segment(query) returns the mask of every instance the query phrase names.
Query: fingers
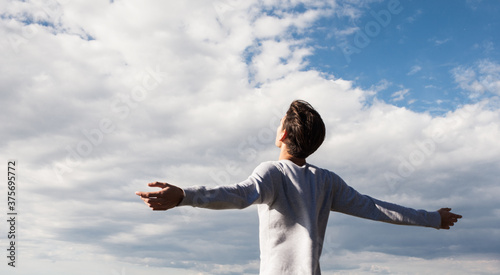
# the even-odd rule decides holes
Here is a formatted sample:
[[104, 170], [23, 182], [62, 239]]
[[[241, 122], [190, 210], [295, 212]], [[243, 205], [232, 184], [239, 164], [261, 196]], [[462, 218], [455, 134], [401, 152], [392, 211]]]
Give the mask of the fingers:
[[161, 190], [152, 192], [142, 192], [138, 191], [134, 193], [139, 196], [152, 210], [167, 210], [173, 208], [177, 206], [184, 195], [182, 189], [167, 183], [157, 182], [148, 183], [148, 187], [157, 187], [162, 188]]
[[458, 215], [458, 214], [451, 213], [453, 218], [457, 219], [461, 219], [462, 217], [462, 215]]
[[449, 212], [448, 215], [449, 215], [449, 219], [453, 222], [457, 222], [459, 218], [460, 220], [462, 217], [462, 215], [454, 214], [456, 213]]
[[163, 188], [170, 187], [170, 184], [166, 183], [158, 182], [151, 182], [153, 183], [148, 183], [148, 186], [153, 187], [158, 187]]
[[449, 221], [445, 221], [447, 222], [443, 222], [443, 224], [441, 226], [442, 229], [450, 229], [451, 226], [454, 226], [454, 223]]
[[446, 228], [447, 227], [446, 229], [448, 229], [452, 226], [454, 226], [454, 224], [458, 222], [458, 218], [453, 217], [449, 217], [446, 223], [445, 224]]
[[150, 192], [141, 192], [137, 191], [135, 194], [142, 197], [143, 198], [158, 197], [160, 195], [160, 191]]
[[153, 210], [156, 211], [162, 211], [170, 209], [176, 206], [174, 204], [168, 203], [165, 204], [164, 201], [161, 200], [156, 198], [141, 198], [145, 203], [149, 207]]
[[462, 216], [451, 212], [451, 208], [441, 208], [441, 209], [437, 211], [440, 213], [441, 217], [441, 228], [444, 229], [450, 229], [451, 226], [454, 226], [455, 223], [459, 221], [457, 220], [463, 217]]
[[[137, 191], [135, 194], [144, 198], [152, 197], [156, 197], [160, 194], [159, 191], [155, 192], [144, 192]], [[148, 183], [148, 186], [152, 187], [156, 187], [163, 188], [170, 187], [171, 185], [167, 183], [157, 182], [151, 182], [153, 183]]]

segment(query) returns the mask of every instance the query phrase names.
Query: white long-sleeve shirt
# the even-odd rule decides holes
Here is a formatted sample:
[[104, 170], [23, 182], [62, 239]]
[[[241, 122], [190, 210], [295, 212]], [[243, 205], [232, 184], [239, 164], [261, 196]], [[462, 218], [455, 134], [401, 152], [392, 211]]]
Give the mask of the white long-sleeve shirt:
[[321, 253], [328, 219], [330, 211], [335, 211], [367, 219], [397, 224], [433, 227], [439, 229], [440, 225], [440, 214], [436, 212], [429, 212], [422, 210], [417, 210], [381, 201], [359, 193], [344, 182], [339, 176], [332, 172], [309, 164], [299, 166], [288, 160], [262, 162], [247, 180], [234, 185], [209, 188], [205, 187], [192, 187], [184, 189], [185, 197], [180, 205], [186, 205], [214, 209], [241, 209], [258, 203], [260, 251], [260, 275], [295, 274], [306, 274], [317, 275], [321, 274], [319, 260]]

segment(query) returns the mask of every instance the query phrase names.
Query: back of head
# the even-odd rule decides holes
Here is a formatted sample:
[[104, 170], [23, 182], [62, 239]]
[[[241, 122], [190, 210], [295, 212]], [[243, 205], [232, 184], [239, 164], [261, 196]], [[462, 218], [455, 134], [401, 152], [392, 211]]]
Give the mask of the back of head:
[[319, 114], [308, 102], [300, 100], [294, 100], [291, 104], [286, 114], [286, 116], [283, 122], [283, 127], [287, 132], [287, 136], [284, 142], [286, 143], [288, 149], [288, 153], [297, 158], [306, 158], [317, 150], [325, 139], [325, 126], [321, 117]]

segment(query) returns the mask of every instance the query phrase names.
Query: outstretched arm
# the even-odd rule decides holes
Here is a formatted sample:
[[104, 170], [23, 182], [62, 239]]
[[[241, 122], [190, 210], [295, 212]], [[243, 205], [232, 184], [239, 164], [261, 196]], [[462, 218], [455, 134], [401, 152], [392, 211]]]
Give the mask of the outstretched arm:
[[458, 219], [462, 218], [462, 216], [451, 212], [451, 208], [441, 208], [441, 209], [437, 211], [440, 215], [441, 217], [441, 229], [451, 229], [449, 228], [455, 224], [458, 220]]
[[173, 208], [179, 204], [185, 196], [184, 191], [180, 188], [176, 186], [167, 183], [157, 182], [149, 183], [148, 186], [152, 187], [156, 187], [163, 188], [159, 191], [151, 192], [136, 192], [135, 194], [141, 197], [142, 200], [153, 210], [167, 210]]
[[423, 210], [418, 210], [379, 200], [361, 194], [345, 183], [341, 178], [337, 176], [335, 197], [333, 198], [331, 210], [363, 218], [396, 224], [407, 225], [425, 226], [440, 229], [450, 229], [462, 216], [450, 212], [451, 208], [443, 208], [434, 212], [430, 212]]
[[271, 162], [266, 162], [258, 166], [249, 178], [239, 183], [230, 185], [216, 186], [193, 186], [181, 189], [175, 186], [164, 183], [153, 183], [148, 185], [163, 188], [161, 191], [148, 193], [140, 192], [135, 193], [144, 200], [146, 204], [155, 210], [166, 210], [176, 206], [190, 206], [202, 208], [219, 210], [226, 209], [242, 209], [256, 203], [266, 203], [274, 198], [273, 188], [272, 183], [281, 180], [282, 175]]

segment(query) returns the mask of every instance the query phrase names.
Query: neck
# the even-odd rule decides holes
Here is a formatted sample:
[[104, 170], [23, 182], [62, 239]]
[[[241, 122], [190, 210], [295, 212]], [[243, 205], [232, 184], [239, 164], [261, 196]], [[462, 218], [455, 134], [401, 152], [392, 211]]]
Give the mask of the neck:
[[288, 153], [288, 151], [285, 144], [279, 149], [281, 149], [280, 151], [279, 160], [289, 160], [299, 166], [302, 166], [307, 163], [305, 158], [297, 158]]

